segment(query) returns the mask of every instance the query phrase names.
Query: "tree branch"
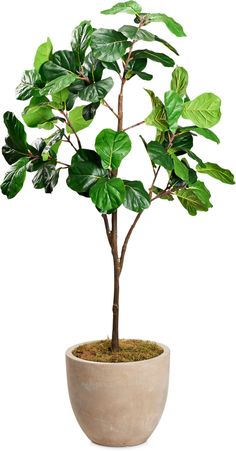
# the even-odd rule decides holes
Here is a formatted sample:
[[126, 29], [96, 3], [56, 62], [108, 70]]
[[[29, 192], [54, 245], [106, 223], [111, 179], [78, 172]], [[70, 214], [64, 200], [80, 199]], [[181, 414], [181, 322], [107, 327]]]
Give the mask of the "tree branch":
[[111, 241], [111, 232], [109, 223], [107, 214], [102, 214], [102, 217], [104, 221], [105, 227], [106, 232], [108, 240], [110, 245], [112, 244]]
[[[65, 117], [66, 121], [66, 123], [70, 128], [75, 136], [78, 144], [79, 149], [83, 149], [82, 148], [81, 142], [76, 132], [69, 119], [68, 115], [64, 110], [60, 110], [61, 114]], [[77, 149], [76, 150], [77, 152]]]
[[139, 122], [135, 124], [124, 129], [123, 131], [125, 131], [125, 132], [131, 129], [139, 126], [145, 123], [145, 121], [140, 121], [142, 122]]
[[114, 110], [107, 102], [104, 98], [103, 103], [103, 105], [109, 109], [116, 117], [118, 120], [118, 115]]

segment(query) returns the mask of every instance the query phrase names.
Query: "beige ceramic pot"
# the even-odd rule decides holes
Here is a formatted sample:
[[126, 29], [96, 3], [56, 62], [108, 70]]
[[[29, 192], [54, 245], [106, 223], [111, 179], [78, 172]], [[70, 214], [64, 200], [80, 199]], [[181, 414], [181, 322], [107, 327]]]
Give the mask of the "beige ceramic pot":
[[86, 435], [92, 442], [102, 445], [115, 447], [138, 445], [146, 441], [155, 429], [162, 415], [166, 401], [168, 389], [170, 352], [166, 346], [160, 345], [164, 351], [160, 356], [144, 361], [125, 363], [100, 363], [82, 360], [74, 356], [72, 352], [78, 345], [69, 349], [66, 353], [67, 376], [70, 399], [73, 410], [79, 424]]

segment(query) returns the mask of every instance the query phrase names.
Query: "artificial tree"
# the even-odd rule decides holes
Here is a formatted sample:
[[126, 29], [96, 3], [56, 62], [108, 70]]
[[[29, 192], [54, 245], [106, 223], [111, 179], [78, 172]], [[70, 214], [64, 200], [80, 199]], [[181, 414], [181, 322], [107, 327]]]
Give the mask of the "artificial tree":
[[[104, 221], [106, 233], [113, 257], [114, 275], [112, 350], [119, 351], [119, 281], [129, 240], [136, 225], [145, 210], [157, 199], [171, 201], [176, 197], [189, 214], [194, 216], [200, 211], [206, 212], [211, 207], [210, 192], [202, 181], [198, 180], [198, 174], [207, 174], [225, 183], [234, 184], [233, 174], [214, 163], [205, 162], [192, 151], [194, 137], [200, 135], [217, 143], [220, 139], [209, 129], [220, 121], [220, 98], [211, 93], [205, 93], [192, 100], [187, 96], [188, 74], [184, 68], [176, 66], [172, 73], [170, 90], [164, 94], [164, 102], [153, 92], [146, 89], [152, 103], [152, 112], [138, 124], [123, 128], [123, 102], [124, 88], [131, 83], [135, 76], [146, 82], [152, 79], [152, 75], [144, 71], [149, 60], [156, 62], [168, 68], [175, 66], [174, 60], [165, 54], [137, 47], [139, 41], [156, 43], [157, 50], [162, 45], [177, 56], [177, 50], [163, 39], [147, 30], [149, 23], [163, 22], [172, 33], [179, 37], [185, 36], [182, 26], [164, 14], [143, 13], [140, 5], [133, 0], [115, 5], [102, 13], [106, 15], [124, 13], [131, 15], [135, 24], [122, 26], [118, 31], [111, 29], [94, 29], [89, 21], [83, 21], [73, 32], [70, 50], [54, 51], [50, 38], [38, 48], [34, 61], [34, 69], [25, 71], [16, 92], [17, 98], [22, 101], [31, 100], [21, 113], [26, 126], [49, 130], [50, 136], [29, 144], [23, 124], [10, 112], [4, 113], [4, 121], [9, 133], [1, 152], [11, 166], [1, 185], [2, 193], [11, 199], [21, 190], [27, 173], [34, 172], [33, 184], [36, 189], [45, 189], [45, 193], [51, 193], [57, 184], [61, 170], [68, 171], [67, 186], [81, 195], [91, 199]], [[153, 175], [149, 190], [145, 189], [141, 181], [122, 180], [118, 175], [119, 165], [131, 150], [131, 142], [127, 131], [144, 123], [156, 129], [154, 138], [150, 143], [141, 137], [147, 156], [150, 160]], [[95, 150], [90, 150], [81, 142], [80, 131], [91, 125], [97, 113], [103, 107], [108, 108], [117, 120], [117, 130], [105, 129], [98, 134], [95, 143]], [[118, 246], [118, 208], [123, 205], [137, 214], [126, 236], [120, 254]], [[112, 71], [120, 83], [118, 108], [109, 105], [105, 98], [114, 85], [112, 76], [103, 78], [104, 70]], [[58, 155], [60, 145], [65, 142], [72, 147], [73, 155], [71, 163], [62, 163]], [[161, 168], [166, 171], [167, 179], [166, 186], [161, 188], [155, 184]], [[190, 120], [192, 125], [179, 124], [180, 117]], [[191, 160], [198, 164], [194, 170], [190, 165]], [[81, 105], [74, 106], [78, 99]]]

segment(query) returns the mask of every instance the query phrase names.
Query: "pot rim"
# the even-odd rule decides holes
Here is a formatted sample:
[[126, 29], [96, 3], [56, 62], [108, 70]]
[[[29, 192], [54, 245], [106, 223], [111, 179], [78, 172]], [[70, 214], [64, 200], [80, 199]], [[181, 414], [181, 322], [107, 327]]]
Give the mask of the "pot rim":
[[93, 340], [74, 345], [67, 349], [66, 353], [66, 357], [77, 362], [79, 362], [83, 364], [88, 364], [100, 366], [106, 366], [106, 367], [110, 366], [114, 367], [114, 365], [117, 366], [124, 365], [122, 366], [129, 365], [143, 365], [149, 363], [147, 362], [152, 362], [158, 359], [159, 360], [165, 358], [170, 355], [170, 349], [165, 345], [164, 344], [153, 341], [155, 343], [162, 348], [163, 348], [164, 352], [158, 356], [149, 359], [137, 361], [127, 362], [99, 362], [82, 359], [73, 355], [72, 352], [74, 349], [82, 345], [87, 344], [94, 343], [98, 341], [99, 340]]

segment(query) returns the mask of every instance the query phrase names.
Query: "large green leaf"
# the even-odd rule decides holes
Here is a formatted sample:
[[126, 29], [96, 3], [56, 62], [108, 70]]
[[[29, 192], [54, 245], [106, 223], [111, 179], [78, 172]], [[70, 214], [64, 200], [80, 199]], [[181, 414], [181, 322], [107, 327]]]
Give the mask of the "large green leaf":
[[85, 58], [83, 66], [84, 71], [84, 75], [88, 77], [91, 82], [96, 82], [101, 80], [103, 73], [104, 67], [102, 62], [96, 58], [95, 57], [91, 51]]
[[169, 123], [169, 128], [172, 132], [174, 134], [178, 126], [178, 121], [182, 113], [183, 107], [183, 101], [181, 97], [174, 91], [169, 91], [165, 93], [165, 107], [167, 115], [168, 125]]
[[70, 188], [79, 193], [84, 193], [88, 191], [101, 177], [107, 177], [107, 171], [103, 169], [101, 164], [101, 160], [97, 153], [91, 150], [82, 149], [77, 153], [73, 156], [69, 170], [69, 176], [67, 179], [67, 184]]
[[85, 57], [86, 51], [88, 48], [90, 44], [91, 38], [91, 36], [93, 32], [93, 27], [91, 26], [91, 22], [86, 20], [82, 22], [73, 30], [72, 37], [71, 46], [77, 58], [78, 63], [80, 66], [83, 64]]
[[48, 101], [47, 97], [41, 96], [43, 97], [36, 97], [31, 99], [29, 106], [27, 106], [24, 110], [22, 114], [22, 116], [26, 124], [30, 127], [38, 127], [38, 125], [43, 124], [50, 120], [54, 118], [54, 115]]
[[46, 84], [46, 86], [40, 90], [40, 95], [42, 96], [50, 94], [51, 95], [55, 94], [63, 90], [68, 87], [77, 79], [77, 75], [70, 73], [65, 74], [67, 75], [63, 75], [53, 80]]
[[66, 127], [67, 133], [71, 134], [72, 133], [80, 131], [88, 127], [92, 122], [92, 120], [85, 120], [83, 116], [83, 114], [84, 106], [77, 106], [79, 107], [75, 107], [69, 114], [69, 120], [73, 128], [73, 130], [67, 125]]
[[46, 193], [52, 193], [53, 189], [57, 185], [59, 177], [59, 170], [56, 169], [54, 164], [49, 163], [51, 162], [47, 162], [42, 165], [42, 166], [37, 172], [33, 179], [33, 182], [34, 188], [38, 189], [42, 189], [44, 188]]
[[173, 162], [171, 157], [167, 153], [164, 148], [159, 142], [155, 141], [151, 141], [147, 146], [147, 151], [151, 160], [153, 164], [162, 166], [163, 167], [167, 170], [172, 170], [173, 168]]
[[198, 164], [196, 168], [199, 173], [201, 173], [206, 174], [214, 178], [219, 180], [224, 183], [229, 184], [235, 184], [234, 177], [234, 176], [230, 170], [226, 169], [225, 169], [214, 163], [206, 162], [208, 163], [204, 163], [204, 167], [199, 166]]
[[16, 98], [19, 100], [26, 100], [39, 93], [39, 88], [41, 84], [41, 79], [39, 75], [36, 71], [32, 70], [28, 70], [23, 73], [23, 75], [21, 81], [21, 83], [17, 86], [16, 91]]
[[196, 98], [192, 101], [185, 102], [182, 114], [183, 118], [191, 120], [194, 124], [201, 128], [210, 128], [217, 124], [221, 117], [221, 113], [220, 109], [221, 105], [221, 99], [214, 94], [210, 93], [204, 93]]
[[106, 169], [117, 169], [120, 165], [123, 158], [127, 156], [130, 151], [132, 145], [129, 137], [126, 132], [118, 131], [114, 131], [111, 129], [103, 129], [99, 134], [96, 139], [95, 147], [97, 152], [101, 158], [103, 167]]
[[102, 63], [103, 67], [116, 72], [116, 73], [120, 74], [121, 71], [119, 65], [116, 61], [112, 62], [108, 62], [102, 61]]
[[189, 181], [189, 170], [186, 166], [176, 155], [173, 155], [171, 156], [174, 164], [174, 171], [177, 176], [184, 181], [187, 182]]
[[100, 103], [101, 102], [94, 102], [96, 103], [91, 103], [87, 105], [83, 106], [83, 109], [82, 114], [85, 121], [87, 121], [91, 120], [95, 117], [98, 107], [99, 109]]
[[173, 67], [175, 64], [174, 60], [168, 56], [162, 53], [159, 53], [146, 49], [142, 50], [139, 50], [132, 52], [131, 56], [135, 59], [146, 58], [151, 60], [157, 62], [161, 63], [163, 66], [168, 67]]
[[135, 212], [140, 212], [147, 208], [149, 208], [151, 201], [150, 202], [150, 197], [148, 193], [145, 189], [141, 181], [132, 181], [124, 180], [125, 188], [125, 196], [124, 205], [126, 208]]
[[110, 211], [115, 210], [124, 202], [125, 196], [125, 186], [123, 180], [116, 178], [108, 179], [106, 178], [102, 178], [90, 189], [89, 194], [92, 201], [101, 212], [106, 213]]
[[185, 189], [178, 190], [177, 195], [178, 199], [191, 216], [195, 216], [197, 213], [197, 211], [208, 211], [208, 209], [212, 207], [210, 200], [211, 195], [206, 187], [203, 182], [198, 181], [189, 188]]
[[43, 80], [46, 81], [50, 81], [54, 80], [59, 77], [66, 75], [71, 74], [71, 73], [67, 68], [63, 67], [59, 64], [56, 64], [56, 63], [52, 61], [48, 61], [41, 66], [40, 70], [40, 74]]
[[121, 33], [111, 29], [101, 29], [103, 28], [97, 30], [92, 34], [91, 45], [92, 50], [95, 57], [100, 60], [107, 62], [112, 62], [117, 60], [124, 56], [127, 48], [131, 46], [131, 42], [127, 41], [127, 38]]
[[57, 65], [60, 66], [65, 69], [69, 72], [75, 73], [76, 71], [76, 60], [75, 55], [73, 51], [64, 50], [62, 51], [58, 51], [53, 54], [52, 58], [52, 62]]
[[26, 166], [29, 160], [27, 157], [22, 157], [24, 158], [19, 159], [15, 164], [11, 166], [9, 171], [6, 173], [5, 177], [1, 186], [2, 193], [8, 197], [8, 199], [11, 199], [15, 197], [22, 188], [25, 180], [26, 174]]
[[155, 96], [156, 95], [152, 92], [154, 91], [146, 90], [150, 97], [152, 102], [152, 106], [153, 108], [151, 113], [145, 120], [146, 125], [154, 126], [160, 131], [164, 132], [168, 130], [168, 125], [166, 112], [165, 107], [159, 98]]
[[172, 146], [172, 148], [178, 151], [183, 151], [184, 153], [188, 150], [190, 150], [193, 146], [193, 137], [191, 133], [189, 131], [188, 133], [182, 134], [179, 135], [175, 137]]
[[180, 129], [182, 132], [187, 131], [192, 131], [208, 139], [217, 143], [218, 144], [220, 143], [220, 139], [218, 137], [213, 131], [208, 129], [202, 128], [195, 126], [190, 126], [188, 127], [181, 127], [181, 129]]
[[109, 14], [125, 13], [137, 15], [141, 14], [142, 8], [136, 1], [127, 1], [125, 2], [120, 2], [116, 4], [111, 8], [106, 10], [101, 11], [102, 14], [111, 15]]
[[141, 40], [149, 42], [154, 41], [155, 41], [155, 35], [145, 30], [138, 27], [133, 26], [129, 25], [124, 25], [118, 30], [129, 39], [137, 41]]
[[180, 97], [184, 97], [186, 94], [187, 89], [188, 85], [188, 72], [183, 67], [179, 67], [177, 66], [173, 72], [172, 75], [171, 86], [171, 90], [175, 91]]
[[170, 44], [165, 40], [156, 35], [155, 34], [155, 39], [156, 41], [161, 43], [170, 50], [177, 55], [179, 55], [178, 51]]
[[110, 77], [105, 79], [91, 84], [80, 90], [79, 95], [80, 99], [89, 102], [95, 103], [99, 101], [105, 97], [112, 88], [114, 84], [113, 79]]
[[186, 36], [185, 31], [184, 33], [183, 27], [172, 18], [164, 14], [159, 13], [153, 14], [147, 14], [145, 15], [148, 21], [151, 22], [161, 22], [165, 23], [165, 24], [170, 31], [178, 37], [182, 37]]
[[10, 140], [10, 142], [8, 139], [8, 145], [12, 145], [14, 149], [21, 153], [26, 154], [28, 151], [27, 136], [23, 125], [12, 112], [5, 112], [3, 118], [4, 118], [4, 122], [7, 128]]
[[53, 48], [51, 40], [48, 38], [46, 42], [40, 45], [37, 50], [34, 61], [34, 66], [36, 71], [39, 72], [40, 69], [43, 64], [49, 60], [52, 54], [52, 52]]

